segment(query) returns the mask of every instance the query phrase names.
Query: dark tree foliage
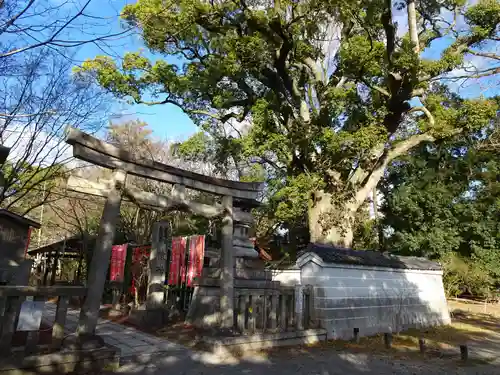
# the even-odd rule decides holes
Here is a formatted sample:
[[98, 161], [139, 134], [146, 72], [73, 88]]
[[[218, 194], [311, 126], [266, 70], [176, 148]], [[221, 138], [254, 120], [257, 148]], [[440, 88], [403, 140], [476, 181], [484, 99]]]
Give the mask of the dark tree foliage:
[[491, 287], [500, 280], [500, 155], [493, 142], [494, 135], [498, 133], [498, 123], [492, 128], [483, 129], [473, 135], [430, 145], [423, 145], [406, 157], [391, 166], [388, 175], [381, 185], [386, 197], [383, 209], [383, 225], [387, 235], [385, 248], [404, 255], [424, 256], [441, 260], [450, 272], [463, 275], [471, 274], [469, 282], [477, 285], [456, 289], [454, 294], [466, 291], [477, 292], [481, 284]]

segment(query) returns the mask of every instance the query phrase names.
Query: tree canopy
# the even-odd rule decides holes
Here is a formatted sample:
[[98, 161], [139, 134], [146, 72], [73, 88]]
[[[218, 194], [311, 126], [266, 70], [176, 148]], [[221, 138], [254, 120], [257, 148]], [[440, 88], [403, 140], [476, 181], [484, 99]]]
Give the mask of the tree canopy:
[[[481, 0], [471, 6], [462, 0], [422, 1], [359, 0], [355, 1], [318, 0], [291, 1], [223, 0], [212, 2], [197, 0], [160, 1], [156, 0], [140, 0], [123, 8], [122, 19], [140, 33], [147, 48], [157, 55], [153, 60], [138, 52], [127, 53], [120, 64], [107, 56], [98, 56], [76, 69], [77, 75], [92, 75], [102, 86], [117, 96], [138, 103], [178, 106], [188, 114], [204, 133], [191, 140], [191, 146], [208, 143], [217, 160], [232, 160], [235, 166], [243, 166], [238, 177], [243, 178], [252, 171], [266, 178], [268, 191], [267, 213], [270, 221], [281, 225], [307, 223], [311, 240], [348, 246], [352, 244], [356, 213], [382, 178], [390, 163], [422, 144], [451, 138], [487, 127], [497, 115], [498, 102], [473, 93], [466, 98], [459, 97], [445, 84], [447, 79], [491, 77], [499, 73], [498, 56], [494, 51], [499, 42], [500, 4], [495, 0]], [[407, 25], [397, 25], [394, 13], [404, 12]], [[438, 58], [426, 58], [428, 49], [433, 49]]]

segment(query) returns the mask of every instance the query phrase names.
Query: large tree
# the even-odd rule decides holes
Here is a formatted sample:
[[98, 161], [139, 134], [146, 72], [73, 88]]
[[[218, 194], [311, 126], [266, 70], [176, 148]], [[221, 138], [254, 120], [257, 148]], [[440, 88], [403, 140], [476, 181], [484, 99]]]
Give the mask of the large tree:
[[[355, 215], [378, 183], [391, 162], [421, 144], [455, 136], [487, 125], [497, 113], [497, 102], [472, 95], [472, 100], [455, 97], [443, 84], [443, 79], [481, 78], [497, 74], [500, 68], [495, 48], [499, 41], [500, 3], [495, 0], [481, 0], [471, 6], [461, 0], [429, 1], [352, 0], [292, 1], [222, 0], [214, 2], [199, 0], [162, 1], [158, 0], [141, 0], [123, 9], [122, 17], [140, 32], [146, 46], [160, 57], [151, 60], [138, 53], [128, 53], [120, 64], [105, 55], [86, 62], [77, 73], [94, 75], [101, 85], [118, 96], [140, 103], [179, 106], [218, 144], [217, 151], [232, 157], [236, 164], [243, 159], [264, 167], [275, 204], [275, 215], [283, 215], [282, 220], [299, 221], [307, 215], [311, 241], [337, 244], [348, 246], [352, 244]], [[396, 24], [393, 11], [406, 13], [407, 26]], [[426, 58], [429, 49], [439, 54], [439, 58]], [[172, 56], [181, 58], [176, 63]]]

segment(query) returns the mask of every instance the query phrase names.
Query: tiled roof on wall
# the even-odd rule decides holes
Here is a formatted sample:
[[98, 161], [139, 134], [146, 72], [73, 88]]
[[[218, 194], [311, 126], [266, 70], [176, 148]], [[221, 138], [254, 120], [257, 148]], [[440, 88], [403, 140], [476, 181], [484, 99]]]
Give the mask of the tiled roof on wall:
[[346, 264], [376, 267], [383, 267], [401, 269], [436, 270], [442, 270], [442, 266], [438, 263], [424, 258], [400, 256], [375, 251], [365, 250], [357, 250], [341, 248], [327, 245], [310, 243], [306, 249], [299, 256], [306, 253], [314, 253], [326, 263]]

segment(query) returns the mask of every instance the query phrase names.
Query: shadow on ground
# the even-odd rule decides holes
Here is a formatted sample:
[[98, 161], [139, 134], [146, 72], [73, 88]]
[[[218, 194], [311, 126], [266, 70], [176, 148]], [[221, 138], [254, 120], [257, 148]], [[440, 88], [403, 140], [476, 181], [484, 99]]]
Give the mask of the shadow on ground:
[[[291, 347], [282, 347], [258, 353], [245, 353], [241, 356], [221, 358], [207, 352], [195, 352], [188, 349], [181, 349], [176, 352], [160, 353], [124, 359], [118, 373], [130, 375], [196, 374], [211, 375], [280, 375], [296, 374], [300, 375], [375, 374], [398, 374], [402, 375], [415, 374], [498, 374], [498, 363], [493, 361], [500, 351], [500, 332], [481, 328], [494, 323], [493, 319], [485, 319], [484, 326], [478, 323], [475, 331], [466, 325], [473, 325], [474, 320], [458, 314], [453, 325], [422, 330], [411, 330], [400, 335], [394, 335], [393, 349], [384, 349], [382, 336], [362, 338], [359, 343], [335, 340], [313, 346]], [[449, 352], [445, 355], [441, 352], [432, 350], [430, 345], [425, 355], [418, 353], [418, 338], [424, 336], [429, 344], [431, 339], [440, 344], [455, 347], [455, 351]], [[469, 342], [471, 355], [470, 359], [467, 363], [461, 362], [457, 342]], [[478, 350], [486, 351], [487, 360], [476, 357]]]
[[[497, 319], [489, 315], [472, 314], [462, 311], [455, 310], [453, 314], [453, 325], [418, 330], [411, 329], [393, 337], [393, 349], [385, 349], [382, 335], [361, 338], [359, 343], [337, 340], [313, 346], [278, 348], [254, 354], [246, 353], [237, 358], [220, 358], [205, 352], [195, 352], [187, 348], [194, 348], [196, 332], [181, 324], [155, 332], [157, 336], [183, 344], [186, 348], [162, 353], [146, 354], [134, 358], [130, 357], [122, 359], [122, 365], [118, 373], [131, 375], [154, 374], [200, 374], [209, 375], [256, 374], [260, 375], [289, 374], [309, 375], [364, 374], [399, 374], [403, 375], [420, 373], [431, 374], [498, 374], [497, 365], [492, 362], [500, 352], [500, 332]], [[459, 344], [468, 343], [470, 350], [470, 360], [466, 363], [460, 362]], [[418, 340], [421, 336], [425, 339], [428, 347], [425, 356], [418, 352]]]
[[440, 360], [431, 358], [424, 361], [401, 357], [396, 359], [390, 356], [375, 355], [340, 351], [330, 348], [329, 350], [279, 351], [265, 355], [261, 353], [246, 356], [242, 358], [227, 358], [223, 360], [209, 353], [195, 353], [188, 351], [183, 352], [146, 355], [133, 359], [126, 360], [117, 373], [130, 375], [145, 374], [159, 375], [168, 374], [238, 375], [245, 374], [254, 375], [297, 374], [301, 375], [374, 374], [399, 374], [403, 375], [420, 373], [427, 374], [494, 374], [498, 373], [496, 366], [473, 363], [466, 365], [460, 363], [456, 360]]
[[424, 339], [425, 353], [425, 360], [433, 358], [447, 358], [456, 359], [460, 358], [460, 345], [467, 345], [469, 349], [469, 358], [474, 361], [485, 362], [491, 362], [496, 361], [500, 352], [500, 333], [498, 319], [489, 315], [471, 314], [456, 309], [453, 314], [454, 318], [451, 325], [431, 327], [420, 329], [410, 329], [393, 335], [392, 348], [387, 350], [384, 346], [384, 339], [382, 334], [368, 337], [361, 337], [359, 342], [340, 340], [335, 340], [319, 344], [317, 348], [301, 348], [302, 352], [313, 350], [344, 350], [353, 353], [363, 353], [389, 355], [395, 358], [403, 356], [419, 360], [423, 359], [420, 349], [419, 339]]
[[470, 324], [487, 330], [493, 330], [500, 331], [500, 318], [488, 314], [480, 313], [471, 313], [467, 311], [463, 310], [453, 310], [452, 315], [453, 321]]

